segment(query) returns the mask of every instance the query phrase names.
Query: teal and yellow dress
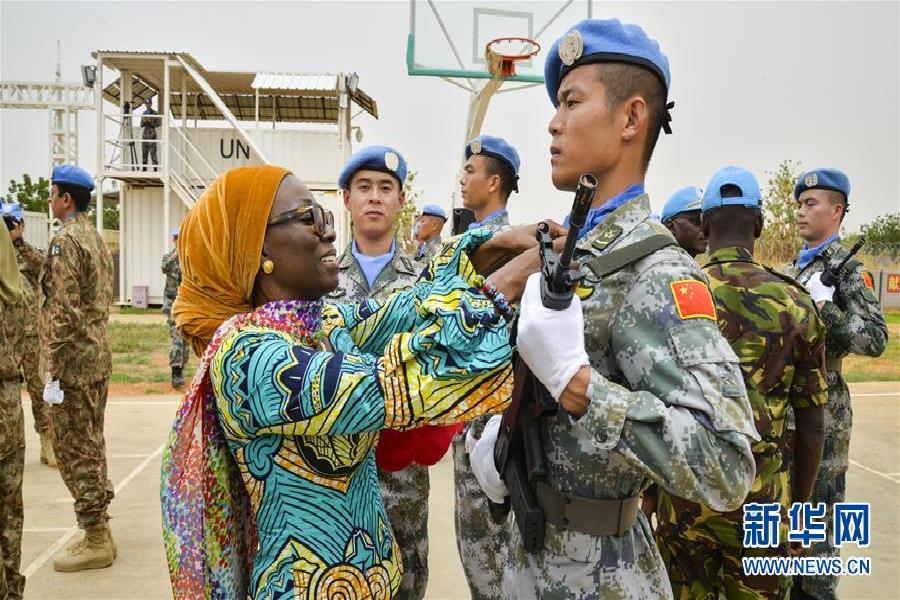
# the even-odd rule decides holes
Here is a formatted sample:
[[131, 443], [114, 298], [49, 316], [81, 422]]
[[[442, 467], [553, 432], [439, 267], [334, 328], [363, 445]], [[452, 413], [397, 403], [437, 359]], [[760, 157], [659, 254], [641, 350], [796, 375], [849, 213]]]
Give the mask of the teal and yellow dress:
[[[409, 429], [425, 423], [444, 425], [503, 410], [513, 389], [506, 324], [479, 289], [480, 280], [459, 247], [451, 247], [434, 260], [414, 287], [383, 300], [344, 305], [324, 305], [320, 302], [273, 302], [224, 323], [212, 341], [188, 395], [214, 415], [185, 426], [190, 409], [183, 407], [163, 459], [163, 524], [175, 597], [317, 598], [391, 598], [399, 587], [402, 570], [400, 555], [382, 504], [373, 451], [380, 429]], [[217, 443], [226, 447], [231, 461], [208, 451]], [[184, 451], [199, 441], [208, 449], [200, 452]], [[245, 538], [255, 532], [259, 546]], [[236, 471], [231, 477], [215, 469]], [[256, 524], [248, 529], [246, 515]]]

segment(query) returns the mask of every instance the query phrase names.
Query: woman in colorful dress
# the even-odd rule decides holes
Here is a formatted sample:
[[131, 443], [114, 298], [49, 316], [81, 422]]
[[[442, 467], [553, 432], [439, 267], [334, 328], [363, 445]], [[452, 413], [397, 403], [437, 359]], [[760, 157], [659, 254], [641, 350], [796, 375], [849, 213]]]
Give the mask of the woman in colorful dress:
[[179, 413], [163, 457], [162, 500], [164, 539], [175, 598], [391, 598], [399, 587], [402, 567], [380, 496], [373, 449], [382, 428], [407, 429], [423, 424], [444, 425], [499, 411], [507, 405], [512, 386], [503, 299], [474, 270], [467, 255], [491, 234], [477, 232], [461, 237], [435, 258], [415, 286], [384, 301], [335, 306], [324, 304], [320, 298], [338, 285], [332, 216], [318, 204], [301, 180], [281, 168], [265, 166], [233, 169], [218, 178], [183, 220], [178, 245], [184, 276], [173, 311], [180, 330], [203, 358]]

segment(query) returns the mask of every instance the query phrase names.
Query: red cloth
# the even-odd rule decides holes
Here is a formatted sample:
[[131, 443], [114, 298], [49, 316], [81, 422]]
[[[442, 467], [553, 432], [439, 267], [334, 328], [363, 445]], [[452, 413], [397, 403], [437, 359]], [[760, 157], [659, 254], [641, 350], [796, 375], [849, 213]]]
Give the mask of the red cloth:
[[376, 450], [376, 463], [379, 468], [386, 471], [398, 471], [404, 469], [413, 462], [422, 466], [430, 466], [438, 462], [447, 451], [454, 435], [464, 429], [462, 423], [446, 426], [436, 426], [424, 425], [414, 429], [403, 431], [388, 429], [382, 430]]

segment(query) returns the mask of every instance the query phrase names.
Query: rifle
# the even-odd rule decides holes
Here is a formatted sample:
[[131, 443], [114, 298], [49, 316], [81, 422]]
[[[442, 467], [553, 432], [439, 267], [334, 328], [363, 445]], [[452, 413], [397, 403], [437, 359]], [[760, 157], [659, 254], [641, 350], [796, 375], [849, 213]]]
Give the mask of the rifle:
[[[503, 523], [512, 509], [526, 550], [531, 553], [541, 552], [543, 544], [545, 520], [535, 492], [535, 483], [546, 479], [549, 472], [541, 438], [543, 417], [555, 417], [559, 405], [535, 376], [521, 357], [515, 354], [513, 358], [515, 383], [511, 403], [503, 415], [494, 450], [495, 465], [510, 492], [503, 504], [488, 503], [492, 518], [496, 523]], [[597, 185], [597, 180], [591, 173], [580, 176], [570, 216], [569, 229], [562, 252], [558, 256], [553, 248], [549, 225], [543, 222], [538, 226], [537, 235], [541, 265], [541, 297], [544, 307], [562, 311], [571, 304], [575, 286], [580, 276], [572, 270], [571, 265], [579, 232], [585, 223]], [[514, 343], [517, 323], [514, 323], [510, 341]]]
[[840, 281], [840, 277], [843, 270], [848, 262], [863, 246], [865, 242], [865, 237], [861, 236], [851, 249], [846, 257], [836, 266], [829, 264], [823, 272], [821, 276], [821, 281], [823, 285], [837, 288]]

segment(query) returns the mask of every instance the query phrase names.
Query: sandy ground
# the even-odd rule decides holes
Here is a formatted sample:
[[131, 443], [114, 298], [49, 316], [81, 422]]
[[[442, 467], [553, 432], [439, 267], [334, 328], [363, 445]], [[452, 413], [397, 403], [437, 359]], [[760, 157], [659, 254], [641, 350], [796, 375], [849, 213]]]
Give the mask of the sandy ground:
[[[74, 574], [54, 573], [51, 557], [80, 535], [74, 525], [72, 501], [57, 472], [38, 463], [39, 444], [31, 423], [30, 409], [26, 402], [27, 449], [24, 491], [25, 517], [22, 568], [27, 576], [26, 599], [159, 599], [171, 597], [160, 530], [159, 487], [159, 458], [179, 399], [174, 396], [150, 396], [146, 397], [110, 397], [106, 415], [106, 431], [110, 475], [116, 486], [116, 498], [110, 508], [111, 524], [119, 549], [119, 558], [111, 568]], [[900, 383], [852, 384], [854, 399], [854, 425], [847, 499], [872, 503], [872, 544], [867, 549], [847, 548], [844, 556], [871, 556], [873, 570], [871, 576], [842, 579], [839, 590], [842, 599], [887, 599], [900, 597], [900, 452]], [[453, 521], [452, 461], [447, 457], [431, 469], [430, 528], [430, 577], [427, 598], [437, 600], [461, 600], [469, 597], [455, 544]]]

